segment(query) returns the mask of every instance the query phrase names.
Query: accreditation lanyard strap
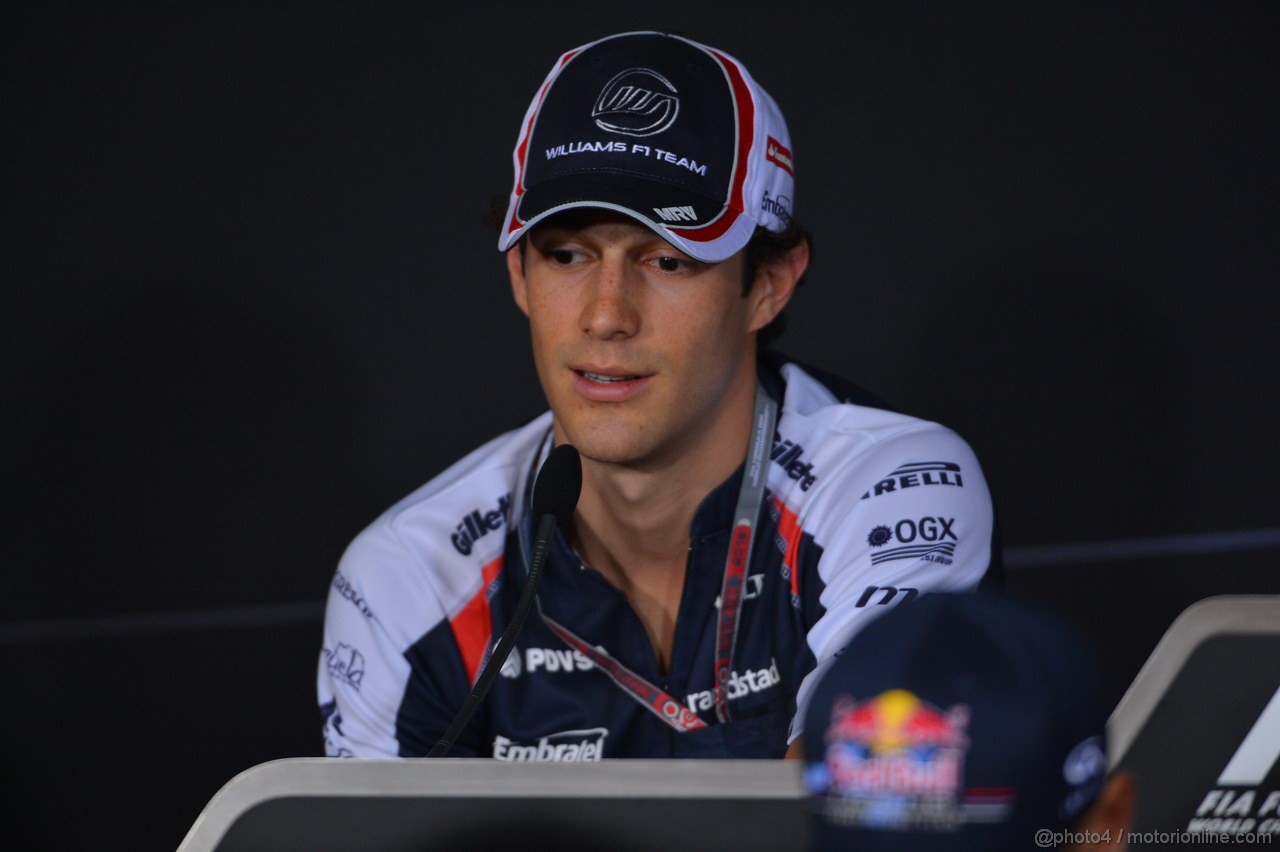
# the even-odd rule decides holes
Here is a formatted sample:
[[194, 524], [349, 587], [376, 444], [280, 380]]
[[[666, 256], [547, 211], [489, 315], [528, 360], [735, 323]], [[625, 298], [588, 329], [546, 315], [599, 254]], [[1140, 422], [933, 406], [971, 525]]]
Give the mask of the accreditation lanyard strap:
[[[740, 619], [744, 587], [751, 554], [756, 523], [763, 499], [770, 450], [777, 417], [777, 406], [763, 388], [757, 387], [750, 438], [723, 575], [716, 635], [714, 682], [713, 690], [717, 719], [722, 723], [730, 720], [727, 689], [732, 676], [734, 652]], [[697, 715], [663, 690], [624, 666], [599, 646], [593, 646], [543, 613], [539, 604], [539, 616], [562, 641], [585, 656], [635, 700], [667, 724], [682, 732], [704, 728], [705, 724]]]

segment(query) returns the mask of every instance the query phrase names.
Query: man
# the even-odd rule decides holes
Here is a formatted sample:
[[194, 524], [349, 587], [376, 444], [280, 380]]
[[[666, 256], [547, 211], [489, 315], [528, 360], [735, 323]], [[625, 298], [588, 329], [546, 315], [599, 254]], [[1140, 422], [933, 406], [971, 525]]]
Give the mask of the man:
[[821, 680], [808, 707], [804, 738], [805, 775], [815, 812], [814, 849], [900, 850], [997, 852], [1043, 848], [1126, 848], [1135, 795], [1127, 772], [1107, 777], [1102, 679], [1089, 646], [1074, 630], [1040, 607], [1000, 594], [932, 594], [886, 615], [853, 638]]
[[816, 671], [865, 619], [926, 589], [969, 589], [979, 584], [993, 562], [991, 505], [979, 466], [964, 441], [942, 427], [876, 408], [862, 392], [775, 357], [757, 360], [758, 339], [770, 333], [808, 266], [809, 242], [793, 225], [794, 171], [790, 138], [778, 107], [732, 56], [678, 36], [636, 32], [603, 39], [563, 55], [535, 96], [518, 136], [514, 186], [501, 238], [516, 304], [529, 317], [535, 363], [551, 412], [485, 445], [389, 510], [354, 541], [340, 564], [329, 601], [318, 687], [329, 755], [418, 756], [427, 753], [465, 701], [495, 640], [510, 620], [528, 571], [529, 497], [533, 477], [552, 446], [571, 442], [582, 454], [583, 491], [572, 519], [552, 542], [535, 612], [487, 698], [450, 753], [514, 760], [594, 760], [603, 757], [781, 757], [800, 728], [791, 726]]

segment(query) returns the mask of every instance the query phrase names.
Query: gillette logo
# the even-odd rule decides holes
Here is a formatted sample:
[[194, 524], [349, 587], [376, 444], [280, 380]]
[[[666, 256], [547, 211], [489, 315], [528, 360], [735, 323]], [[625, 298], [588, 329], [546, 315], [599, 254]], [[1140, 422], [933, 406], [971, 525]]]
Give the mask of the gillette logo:
[[495, 737], [493, 745], [493, 757], [500, 760], [526, 762], [598, 762], [602, 759], [604, 743], [608, 733], [606, 727], [553, 733], [539, 738], [535, 744], [522, 744], [500, 735]]
[[774, 442], [771, 452], [771, 460], [784, 469], [788, 477], [799, 482], [801, 490], [806, 492], [816, 483], [817, 475], [813, 473], [813, 463], [805, 461], [803, 457], [805, 451], [803, 446], [789, 440], [783, 440], [775, 433]]
[[457, 525], [455, 533], [450, 537], [454, 547], [462, 556], [470, 555], [477, 540], [492, 531], [498, 530], [504, 523], [510, 507], [511, 493], [499, 497], [497, 509], [482, 513], [478, 509], [471, 512]]

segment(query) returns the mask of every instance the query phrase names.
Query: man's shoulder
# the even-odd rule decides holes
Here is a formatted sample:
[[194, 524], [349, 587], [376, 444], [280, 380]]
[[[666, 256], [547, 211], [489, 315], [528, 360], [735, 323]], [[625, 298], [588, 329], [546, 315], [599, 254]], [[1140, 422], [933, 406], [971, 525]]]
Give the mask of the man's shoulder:
[[796, 454], [792, 443], [808, 441], [813, 451], [845, 463], [876, 456], [888, 448], [890, 456], [900, 447], [914, 453], [935, 445], [940, 450], [958, 449], [971, 454], [966, 441], [946, 426], [899, 411], [872, 394], [847, 381], [808, 365], [778, 358], [771, 367], [776, 383], [774, 392], [781, 400], [774, 458]]
[[[390, 507], [373, 525], [405, 530], [423, 526], [454, 530], [463, 519], [458, 512], [486, 511], [506, 496], [509, 502], [517, 486], [524, 482], [549, 432], [551, 417], [549, 411], [522, 426], [492, 439], [465, 456]], [[467, 551], [467, 544], [454, 545], [461, 552]]]
[[[946, 426], [897, 411], [871, 394], [846, 381], [803, 364], [775, 357], [769, 367], [782, 390], [778, 426], [772, 454], [771, 486], [794, 511], [808, 516], [823, 515], [837, 522], [857, 505], [895, 492], [902, 495], [914, 489], [928, 489], [930, 494], [941, 496], [946, 488], [955, 488], [954, 497], [967, 496], [987, 506], [989, 497], [977, 458], [966, 441]], [[900, 502], [892, 495], [880, 503]]]
[[446, 615], [470, 597], [503, 556], [507, 529], [519, 512], [521, 490], [550, 428], [550, 414], [544, 414], [522, 427], [487, 442], [390, 507], [353, 539], [338, 565], [341, 578], [372, 598], [395, 600], [406, 596], [418, 600], [435, 599]]

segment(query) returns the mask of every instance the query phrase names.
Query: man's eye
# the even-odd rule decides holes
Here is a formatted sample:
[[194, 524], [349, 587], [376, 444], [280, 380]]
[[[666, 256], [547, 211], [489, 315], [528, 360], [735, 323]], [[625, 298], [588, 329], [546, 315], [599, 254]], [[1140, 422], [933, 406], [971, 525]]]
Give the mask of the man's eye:
[[656, 262], [659, 269], [665, 272], [676, 272], [689, 267], [691, 264], [683, 259], [669, 256], [658, 258]]
[[578, 255], [574, 252], [566, 249], [553, 249], [547, 254], [553, 262], [563, 265], [569, 265], [573, 263]]

